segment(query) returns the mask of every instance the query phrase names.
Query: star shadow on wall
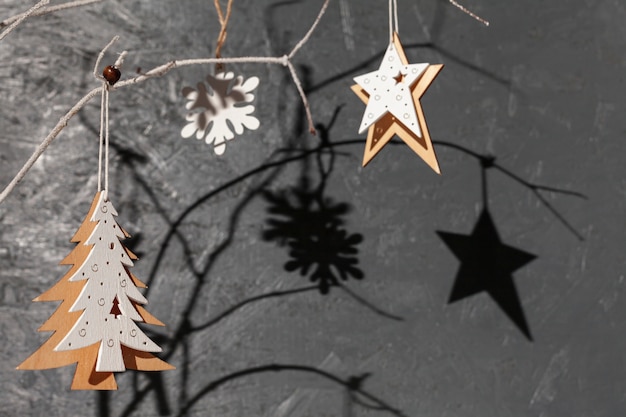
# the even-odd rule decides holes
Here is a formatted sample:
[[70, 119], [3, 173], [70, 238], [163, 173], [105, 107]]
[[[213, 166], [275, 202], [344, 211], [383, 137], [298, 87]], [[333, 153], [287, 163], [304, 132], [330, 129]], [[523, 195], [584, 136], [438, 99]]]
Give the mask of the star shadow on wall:
[[535, 255], [505, 244], [501, 240], [490, 213], [484, 208], [472, 232], [468, 235], [439, 231], [436, 232], [461, 263], [448, 302], [450, 304], [485, 291], [529, 340], [533, 340], [520, 300], [519, 295], [512, 276], [513, 272], [535, 259]]
[[538, 257], [521, 249], [504, 244], [500, 238], [489, 209], [488, 171], [497, 171], [531, 191], [544, 206], [571, 232], [581, 241], [584, 237], [568, 222], [546, 198], [541, 192], [556, 193], [586, 199], [585, 195], [574, 191], [539, 185], [525, 180], [497, 163], [494, 155], [483, 155], [447, 141], [439, 144], [461, 151], [479, 161], [481, 177], [482, 211], [472, 233], [467, 235], [441, 231], [436, 232], [461, 263], [448, 302], [450, 304], [485, 291], [525, 336], [529, 341], [533, 339], [512, 274]]

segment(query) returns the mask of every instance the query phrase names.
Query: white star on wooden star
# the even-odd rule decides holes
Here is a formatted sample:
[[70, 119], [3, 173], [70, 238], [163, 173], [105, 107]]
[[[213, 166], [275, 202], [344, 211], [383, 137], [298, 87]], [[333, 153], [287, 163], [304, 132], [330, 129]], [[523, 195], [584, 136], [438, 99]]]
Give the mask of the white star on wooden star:
[[429, 65], [428, 63], [414, 64], [404, 64], [402, 59], [395, 45], [391, 42], [385, 54], [379, 69], [370, 73], [355, 77], [354, 80], [370, 97], [360, 126], [359, 133], [363, 132], [388, 113], [392, 114], [417, 136], [423, 137], [418, 120], [412, 94], [412, 88]]

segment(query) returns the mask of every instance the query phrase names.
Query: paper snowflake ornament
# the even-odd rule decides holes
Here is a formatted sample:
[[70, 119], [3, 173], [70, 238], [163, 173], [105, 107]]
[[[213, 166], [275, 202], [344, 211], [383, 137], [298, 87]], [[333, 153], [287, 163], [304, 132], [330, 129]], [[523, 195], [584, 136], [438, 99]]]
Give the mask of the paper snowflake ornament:
[[182, 93], [187, 100], [186, 107], [190, 112], [186, 115], [186, 119], [189, 123], [182, 129], [181, 134], [183, 138], [189, 138], [195, 134], [198, 140], [205, 139], [206, 143], [214, 145], [214, 152], [218, 155], [222, 155], [226, 148], [226, 141], [232, 140], [235, 136], [243, 134], [245, 128], [255, 131], [260, 125], [259, 120], [250, 114], [255, 110], [251, 103], [255, 96], [251, 93], [259, 84], [259, 77], [251, 77], [246, 80], [241, 76], [235, 77], [233, 72], [215, 74], [215, 76], [209, 75], [205, 78], [208, 86], [203, 82], [197, 83], [197, 90], [190, 87], [183, 88]]
[[382, 62], [378, 70], [353, 78], [356, 83], [352, 88], [355, 93], [367, 106], [358, 133], [368, 130], [368, 134], [363, 162], [363, 166], [367, 165], [376, 154], [396, 135], [402, 139], [415, 152], [436, 172], [441, 173], [432, 144], [422, 108], [419, 101], [444, 65], [416, 64], [409, 64], [397, 33], [394, 33], [392, 41], [387, 49]]
[[61, 305], [43, 325], [39, 331], [54, 331], [53, 335], [34, 353], [17, 368], [23, 370], [46, 369], [77, 364], [71, 389], [111, 390], [117, 388], [113, 373], [132, 369], [146, 371], [153, 371], [175, 369], [171, 365], [154, 356], [154, 352], [161, 352], [161, 348], [150, 339], [136, 323], [142, 323], [163, 326], [161, 322], [145, 310], [146, 299], [137, 288], [146, 288], [144, 284], [129, 271], [137, 257], [121, 243], [129, 236], [119, 225], [115, 219], [117, 213], [111, 202], [106, 200], [102, 191], [95, 195], [90, 211], [71, 241], [78, 244], [61, 263], [72, 266], [61, 280], [50, 289], [34, 300], [37, 301], [62, 301]]

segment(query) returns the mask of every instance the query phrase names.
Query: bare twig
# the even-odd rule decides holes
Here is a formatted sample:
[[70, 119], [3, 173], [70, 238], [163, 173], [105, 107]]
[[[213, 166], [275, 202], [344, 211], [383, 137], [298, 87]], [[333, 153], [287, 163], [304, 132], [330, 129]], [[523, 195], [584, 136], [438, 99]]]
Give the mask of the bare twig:
[[317, 27], [329, 4], [328, 0], [324, 2], [324, 3], [318, 15], [309, 30], [301, 40], [297, 43], [288, 56], [289, 59], [292, 59], [299, 50], [310, 38], [313, 33]]
[[[52, 6], [39, 8], [35, 10], [32, 14], [28, 14], [28, 12], [22, 13], [15, 16], [10, 17], [0, 22], [0, 28], [10, 25], [16, 21], [24, 18], [30, 16], [40, 16], [72, 8], [80, 7], [94, 3], [102, 2], [104, 0], [79, 0]], [[49, 3], [49, 1], [45, 1], [44, 5]]]
[[489, 22], [471, 11], [457, 2], [456, 0], [448, 0], [450, 3], [465, 13], [473, 18], [486, 26], [489, 26]]
[[307, 98], [297, 74], [296, 70], [291, 61], [287, 60], [287, 65], [289, 69], [292, 76], [293, 80], [300, 95], [305, 109], [306, 115], [309, 125], [309, 131], [312, 135], [316, 135], [316, 130], [313, 122], [310, 107]]
[[125, 58], [128, 53], [129, 52], [125, 50], [121, 53], [120, 53], [114, 65], [119, 69], [121, 69], [123, 65]]
[[[27, 11], [21, 14], [16, 18], [12, 22], [9, 27], [0, 34], [0, 41], [13, 31], [18, 25], [22, 23], [25, 19], [34, 14], [40, 9], [49, 3], [49, 0], [41, 0]], [[4, 27], [5, 25], [0, 26]]]
[[15, 177], [0, 194], [0, 204], [7, 196], [24, 177], [37, 160], [50, 144], [60, 133], [67, 125], [70, 119], [76, 114], [94, 97], [101, 93], [102, 89], [101, 87], [92, 90], [73, 106], [67, 114], [62, 117], [55, 127], [38, 147]]
[[[280, 57], [249, 57], [215, 58], [195, 59], [175, 60], [159, 66], [133, 78], [119, 82], [114, 85], [108, 87], [110, 91], [141, 83], [150, 79], [164, 76], [173, 69], [193, 65], [240, 63], [254, 63], [277, 64], [288, 68], [302, 100], [309, 126], [310, 134], [316, 134], [310, 108], [307, 98], [293, 65], [290, 60], [309, 38], [326, 10], [330, 0], [325, 1], [311, 28], [289, 53]], [[0, 202], [1, 204], [25, 176], [45, 150], [67, 125], [70, 119], [74, 116], [93, 98], [102, 92], [104, 87], [101, 86], [90, 91], [81, 99], [62, 117], [54, 128], [37, 148], [21, 169], [0, 194]], [[105, 52], [116, 40], [115, 37], [100, 53], [97, 60], [98, 64]], [[94, 71], [94, 76], [99, 79], [97, 71], [97, 64]], [[121, 60], [127, 54], [123, 52], [120, 57]]]
[[104, 79], [100, 72], [101, 71], [100, 66], [102, 59], [103, 59], [106, 52], [114, 43], [118, 41], [120, 37], [118, 36], [114, 36], [110, 42], [101, 50], [97, 57], [94, 67], [93, 74], [96, 79], [100, 81]]

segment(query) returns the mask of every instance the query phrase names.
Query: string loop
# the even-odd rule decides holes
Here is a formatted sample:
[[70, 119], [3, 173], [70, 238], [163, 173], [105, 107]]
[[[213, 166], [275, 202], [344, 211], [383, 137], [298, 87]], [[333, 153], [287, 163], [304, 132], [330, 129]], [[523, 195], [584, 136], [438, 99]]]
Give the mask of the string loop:
[[397, 0], [389, 0], [389, 24], [390, 42], [394, 41], [393, 40], [393, 36], [394, 32], [399, 33], [398, 15], [398, 11]]
[[[109, 86], [107, 82], [103, 80], [102, 87], [100, 124], [99, 145], [98, 178], [98, 191], [104, 191], [104, 198], [108, 199], [109, 179]], [[104, 189], [102, 184], [104, 176]]]

